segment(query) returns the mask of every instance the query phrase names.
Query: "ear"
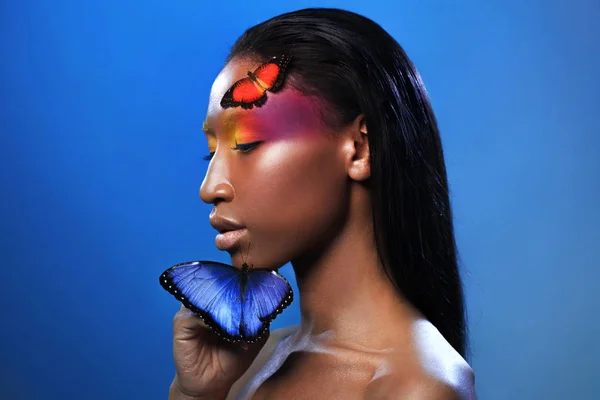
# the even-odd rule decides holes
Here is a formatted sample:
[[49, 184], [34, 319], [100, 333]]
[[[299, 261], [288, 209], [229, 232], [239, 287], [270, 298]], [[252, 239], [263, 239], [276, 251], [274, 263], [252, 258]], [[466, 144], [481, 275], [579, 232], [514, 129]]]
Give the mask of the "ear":
[[346, 139], [346, 144], [345, 148], [347, 157], [347, 171], [348, 175], [352, 180], [359, 181], [366, 181], [370, 176], [370, 162], [368, 137], [368, 133], [364, 115], [361, 114], [354, 120], [348, 128]]

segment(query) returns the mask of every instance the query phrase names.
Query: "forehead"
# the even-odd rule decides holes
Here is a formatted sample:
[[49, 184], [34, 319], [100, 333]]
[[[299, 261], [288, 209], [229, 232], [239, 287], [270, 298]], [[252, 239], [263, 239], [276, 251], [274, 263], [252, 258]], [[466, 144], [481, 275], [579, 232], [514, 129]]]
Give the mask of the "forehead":
[[220, 101], [225, 93], [235, 82], [248, 76], [248, 71], [254, 71], [261, 63], [248, 58], [237, 58], [226, 64], [213, 83], [210, 94], [208, 112], [213, 113], [221, 110]]
[[235, 59], [228, 63], [219, 74], [212, 85], [206, 118], [207, 126], [214, 130], [223, 129], [223, 123], [240, 122], [254, 123], [267, 122], [278, 126], [302, 123], [312, 125], [320, 123], [320, 119], [318, 115], [318, 105], [315, 99], [305, 96], [285, 83], [283, 89], [275, 93], [267, 91], [267, 102], [261, 107], [254, 107], [248, 110], [237, 107], [223, 109], [220, 104], [225, 93], [235, 82], [248, 76], [248, 71], [254, 71], [262, 62], [244, 58], [242, 59]]

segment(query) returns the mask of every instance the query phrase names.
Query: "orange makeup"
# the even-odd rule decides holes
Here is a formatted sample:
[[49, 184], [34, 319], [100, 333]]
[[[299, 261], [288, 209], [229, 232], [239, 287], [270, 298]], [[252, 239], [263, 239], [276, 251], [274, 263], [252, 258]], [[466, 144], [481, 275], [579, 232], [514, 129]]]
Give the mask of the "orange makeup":
[[299, 134], [309, 135], [322, 131], [322, 125], [314, 101], [294, 90], [288, 89], [275, 94], [270, 94], [270, 100], [263, 107], [247, 110], [240, 108], [222, 110], [207, 116], [207, 121], [203, 124], [203, 129], [207, 135], [209, 151], [213, 153], [216, 149], [217, 140], [227, 142], [232, 146], [260, 141], [268, 142], [292, 137]]

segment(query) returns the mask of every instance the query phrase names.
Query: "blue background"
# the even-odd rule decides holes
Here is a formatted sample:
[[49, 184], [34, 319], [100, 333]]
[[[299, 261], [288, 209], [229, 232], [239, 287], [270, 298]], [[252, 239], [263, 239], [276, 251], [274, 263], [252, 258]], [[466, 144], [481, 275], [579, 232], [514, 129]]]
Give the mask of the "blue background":
[[[600, 134], [600, 2], [589, 1], [296, 1], [289, 5], [279, 1], [90, 1], [3, 1], [0, 9], [0, 147], [2, 311], [0, 350], [0, 399], [165, 399], [174, 372], [171, 351], [171, 318], [180, 305], [157, 284], [160, 272], [177, 262], [205, 257], [228, 262], [228, 257], [214, 248], [214, 232], [206, 221], [211, 207], [202, 203], [197, 194], [207, 165], [200, 157], [207, 151], [201, 128], [211, 84], [235, 39], [248, 27], [282, 12], [317, 5], [347, 8], [375, 19], [401, 43], [422, 73], [439, 120], [445, 146], [470, 316], [473, 367], [480, 399], [593, 399], [600, 390], [599, 305], [597, 249], [599, 245]], [[272, 326], [276, 328], [299, 322], [297, 301]], [[282, 272], [295, 283], [288, 264]]]

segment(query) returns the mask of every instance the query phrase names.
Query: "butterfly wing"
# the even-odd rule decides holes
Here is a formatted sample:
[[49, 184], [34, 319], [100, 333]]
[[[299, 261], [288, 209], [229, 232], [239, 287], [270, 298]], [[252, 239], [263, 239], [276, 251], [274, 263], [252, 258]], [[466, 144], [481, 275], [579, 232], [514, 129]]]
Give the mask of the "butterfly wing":
[[173, 295], [187, 307], [196, 313], [218, 334], [231, 341], [239, 341], [241, 337], [239, 331], [242, 320], [241, 285], [241, 272], [233, 267], [222, 263], [207, 261], [194, 261], [175, 265], [168, 269], [161, 275], [160, 280], [162, 287]]
[[254, 73], [260, 81], [264, 82], [268, 91], [277, 92], [282, 86], [288, 65], [291, 60], [291, 56], [287, 55], [274, 58], [269, 62], [258, 67]]
[[251, 342], [261, 337], [268, 328], [271, 321], [289, 305], [293, 300], [293, 292], [291, 287], [285, 278], [275, 271], [264, 269], [250, 269], [247, 274], [247, 280], [243, 292], [242, 316], [241, 333], [244, 340]]
[[261, 87], [250, 78], [244, 78], [234, 84], [229, 95], [225, 95], [224, 99], [228, 99], [232, 106], [242, 106], [242, 108], [252, 108], [253, 105], [260, 106], [266, 101], [266, 89]]
[[250, 78], [244, 78], [234, 83], [230, 89], [225, 93], [221, 101], [221, 107], [226, 108], [240, 106], [245, 109], [250, 109], [254, 106], [259, 107], [263, 105], [267, 99], [266, 91], [276, 92], [282, 87], [287, 67], [291, 59], [290, 55], [286, 55], [279, 57], [274, 57], [268, 62], [261, 65], [253, 72], [257, 79], [256, 83]]

